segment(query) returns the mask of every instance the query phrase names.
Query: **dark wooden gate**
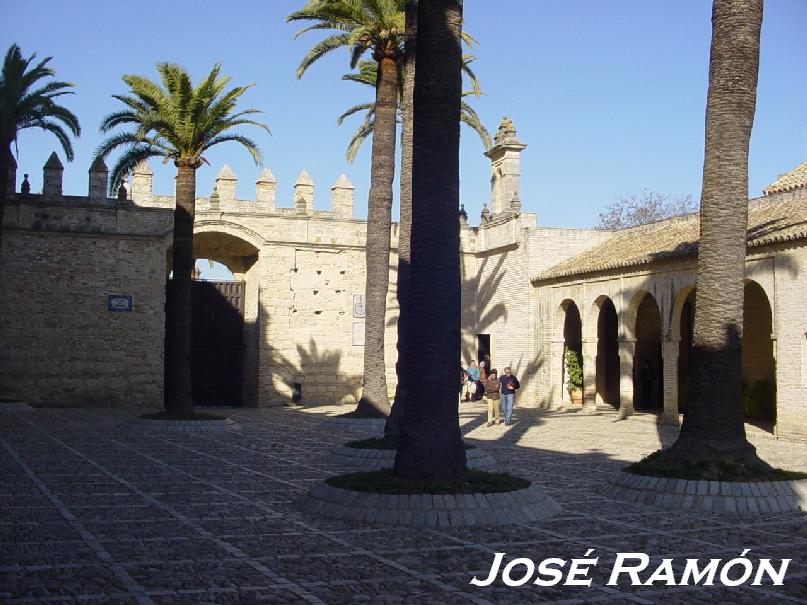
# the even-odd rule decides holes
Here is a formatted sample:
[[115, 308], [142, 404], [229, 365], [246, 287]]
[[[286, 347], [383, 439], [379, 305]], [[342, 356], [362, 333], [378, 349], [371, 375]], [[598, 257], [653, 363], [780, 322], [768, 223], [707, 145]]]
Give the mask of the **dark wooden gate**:
[[192, 389], [195, 405], [241, 405], [243, 370], [244, 282], [233, 281], [223, 282], [194, 281], [192, 297]]

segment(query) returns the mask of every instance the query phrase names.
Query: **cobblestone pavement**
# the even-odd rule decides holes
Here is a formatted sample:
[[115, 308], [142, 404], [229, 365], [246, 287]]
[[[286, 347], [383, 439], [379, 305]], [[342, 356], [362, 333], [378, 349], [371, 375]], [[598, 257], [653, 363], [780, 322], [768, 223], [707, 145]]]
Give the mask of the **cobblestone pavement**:
[[[172, 434], [148, 431], [126, 424], [136, 412], [89, 409], [42, 409], [32, 412], [0, 414], [0, 603], [133, 603], [144, 604], [269, 603], [286, 605], [360, 603], [376, 604], [663, 603], [807, 603], [807, 517], [803, 514], [728, 517], [671, 511], [613, 501], [597, 494], [605, 476], [674, 439], [675, 429], [657, 426], [650, 418], [617, 422], [613, 414], [544, 413], [518, 409], [518, 424], [485, 428], [485, 410], [478, 404], [463, 404], [461, 412], [465, 433], [508, 469], [543, 485], [565, 510], [550, 522], [497, 528], [425, 529], [356, 525], [304, 517], [293, 508], [294, 497], [339, 469], [328, 456], [348, 435], [322, 426], [324, 416], [336, 408], [237, 410], [227, 412], [243, 429], [224, 433]], [[750, 560], [793, 558], [783, 586], [701, 587], [605, 585], [617, 552], [644, 552], [652, 556], [650, 571], [667, 556], [679, 571], [686, 557], [734, 559], [747, 547]], [[486, 577], [495, 551], [539, 561], [549, 557], [580, 558], [592, 547], [599, 558], [591, 587], [534, 585], [475, 587], [468, 584], [472, 576]], [[786, 469], [807, 470], [807, 445], [753, 438], [763, 458]]]

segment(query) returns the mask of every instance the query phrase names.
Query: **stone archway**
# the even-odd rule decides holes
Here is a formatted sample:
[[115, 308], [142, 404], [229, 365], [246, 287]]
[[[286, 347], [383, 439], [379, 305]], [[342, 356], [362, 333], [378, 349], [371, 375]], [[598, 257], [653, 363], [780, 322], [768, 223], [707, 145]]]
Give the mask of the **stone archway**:
[[570, 393], [568, 386], [569, 377], [567, 366], [567, 356], [571, 350], [582, 368], [583, 363], [582, 348], [582, 321], [578, 306], [571, 300], [566, 300], [561, 304], [559, 312], [563, 314], [563, 350], [561, 380], [561, 386], [562, 400], [567, 403], [582, 403], [582, 387], [579, 392]]
[[744, 304], [742, 350], [741, 357], [743, 398], [745, 417], [748, 421], [767, 423], [776, 422], [776, 378], [773, 333], [773, 317], [770, 303], [766, 294], [761, 285], [754, 281], [747, 280], [744, 289]]
[[618, 333], [618, 318], [616, 309], [612, 300], [606, 296], [601, 296], [595, 301], [592, 311], [592, 323], [596, 322], [596, 340], [597, 344], [595, 382], [595, 398], [597, 403], [605, 403], [618, 409], [620, 404], [620, 394], [619, 390], [620, 372]]
[[659, 411], [663, 409], [663, 384], [662, 335], [662, 321], [659, 307], [653, 295], [645, 291], [636, 308], [634, 333], [636, 337], [636, 346], [634, 360], [634, 407], [640, 411]]
[[194, 397], [197, 403], [252, 406], [257, 406], [259, 342], [260, 334], [258, 306], [259, 247], [224, 228], [220, 232], [209, 227], [194, 234], [194, 258], [211, 260], [222, 264], [233, 274], [233, 280], [211, 282], [202, 280], [194, 280], [193, 303], [193, 355]]

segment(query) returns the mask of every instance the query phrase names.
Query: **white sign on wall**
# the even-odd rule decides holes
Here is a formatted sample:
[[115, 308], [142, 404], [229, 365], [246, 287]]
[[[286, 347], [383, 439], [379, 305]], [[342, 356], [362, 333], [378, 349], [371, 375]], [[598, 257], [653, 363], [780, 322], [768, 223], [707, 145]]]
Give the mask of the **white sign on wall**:
[[352, 344], [355, 346], [364, 346], [365, 342], [365, 322], [353, 322], [352, 329]]
[[353, 317], [358, 318], [362, 318], [366, 317], [366, 300], [364, 294], [353, 294]]

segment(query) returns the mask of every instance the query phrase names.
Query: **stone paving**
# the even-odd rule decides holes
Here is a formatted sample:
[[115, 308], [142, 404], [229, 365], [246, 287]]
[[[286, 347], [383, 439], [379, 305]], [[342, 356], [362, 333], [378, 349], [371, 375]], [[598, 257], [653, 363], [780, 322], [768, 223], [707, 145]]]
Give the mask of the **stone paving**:
[[[807, 603], [807, 517], [802, 513], [723, 516], [670, 510], [612, 500], [599, 494], [608, 475], [675, 438], [675, 427], [657, 426], [651, 417], [619, 422], [613, 413], [583, 414], [518, 410], [516, 425], [485, 428], [485, 409], [479, 404], [462, 404], [461, 413], [466, 437], [493, 455], [500, 465], [541, 485], [564, 508], [560, 515], [543, 522], [493, 528], [408, 528], [354, 524], [304, 516], [295, 509], [292, 500], [341, 467], [329, 459], [335, 448], [356, 435], [324, 427], [324, 417], [338, 408], [233, 410], [226, 413], [243, 428], [225, 433], [164, 433], [139, 429], [130, 423], [135, 411], [87, 409], [40, 409], [32, 412], [0, 414], [0, 603], [251, 604], [397, 604], [642, 603]], [[686, 558], [732, 560], [748, 547], [750, 560], [792, 558], [783, 586], [656, 586], [605, 585], [617, 552], [644, 552], [652, 557], [651, 570], [668, 557], [679, 571]], [[486, 577], [496, 551], [538, 562], [549, 557], [582, 558], [589, 548], [599, 560], [591, 587], [534, 585], [474, 587], [468, 583], [473, 576]], [[793, 470], [807, 470], [807, 445], [754, 437], [761, 455], [773, 464]]]

